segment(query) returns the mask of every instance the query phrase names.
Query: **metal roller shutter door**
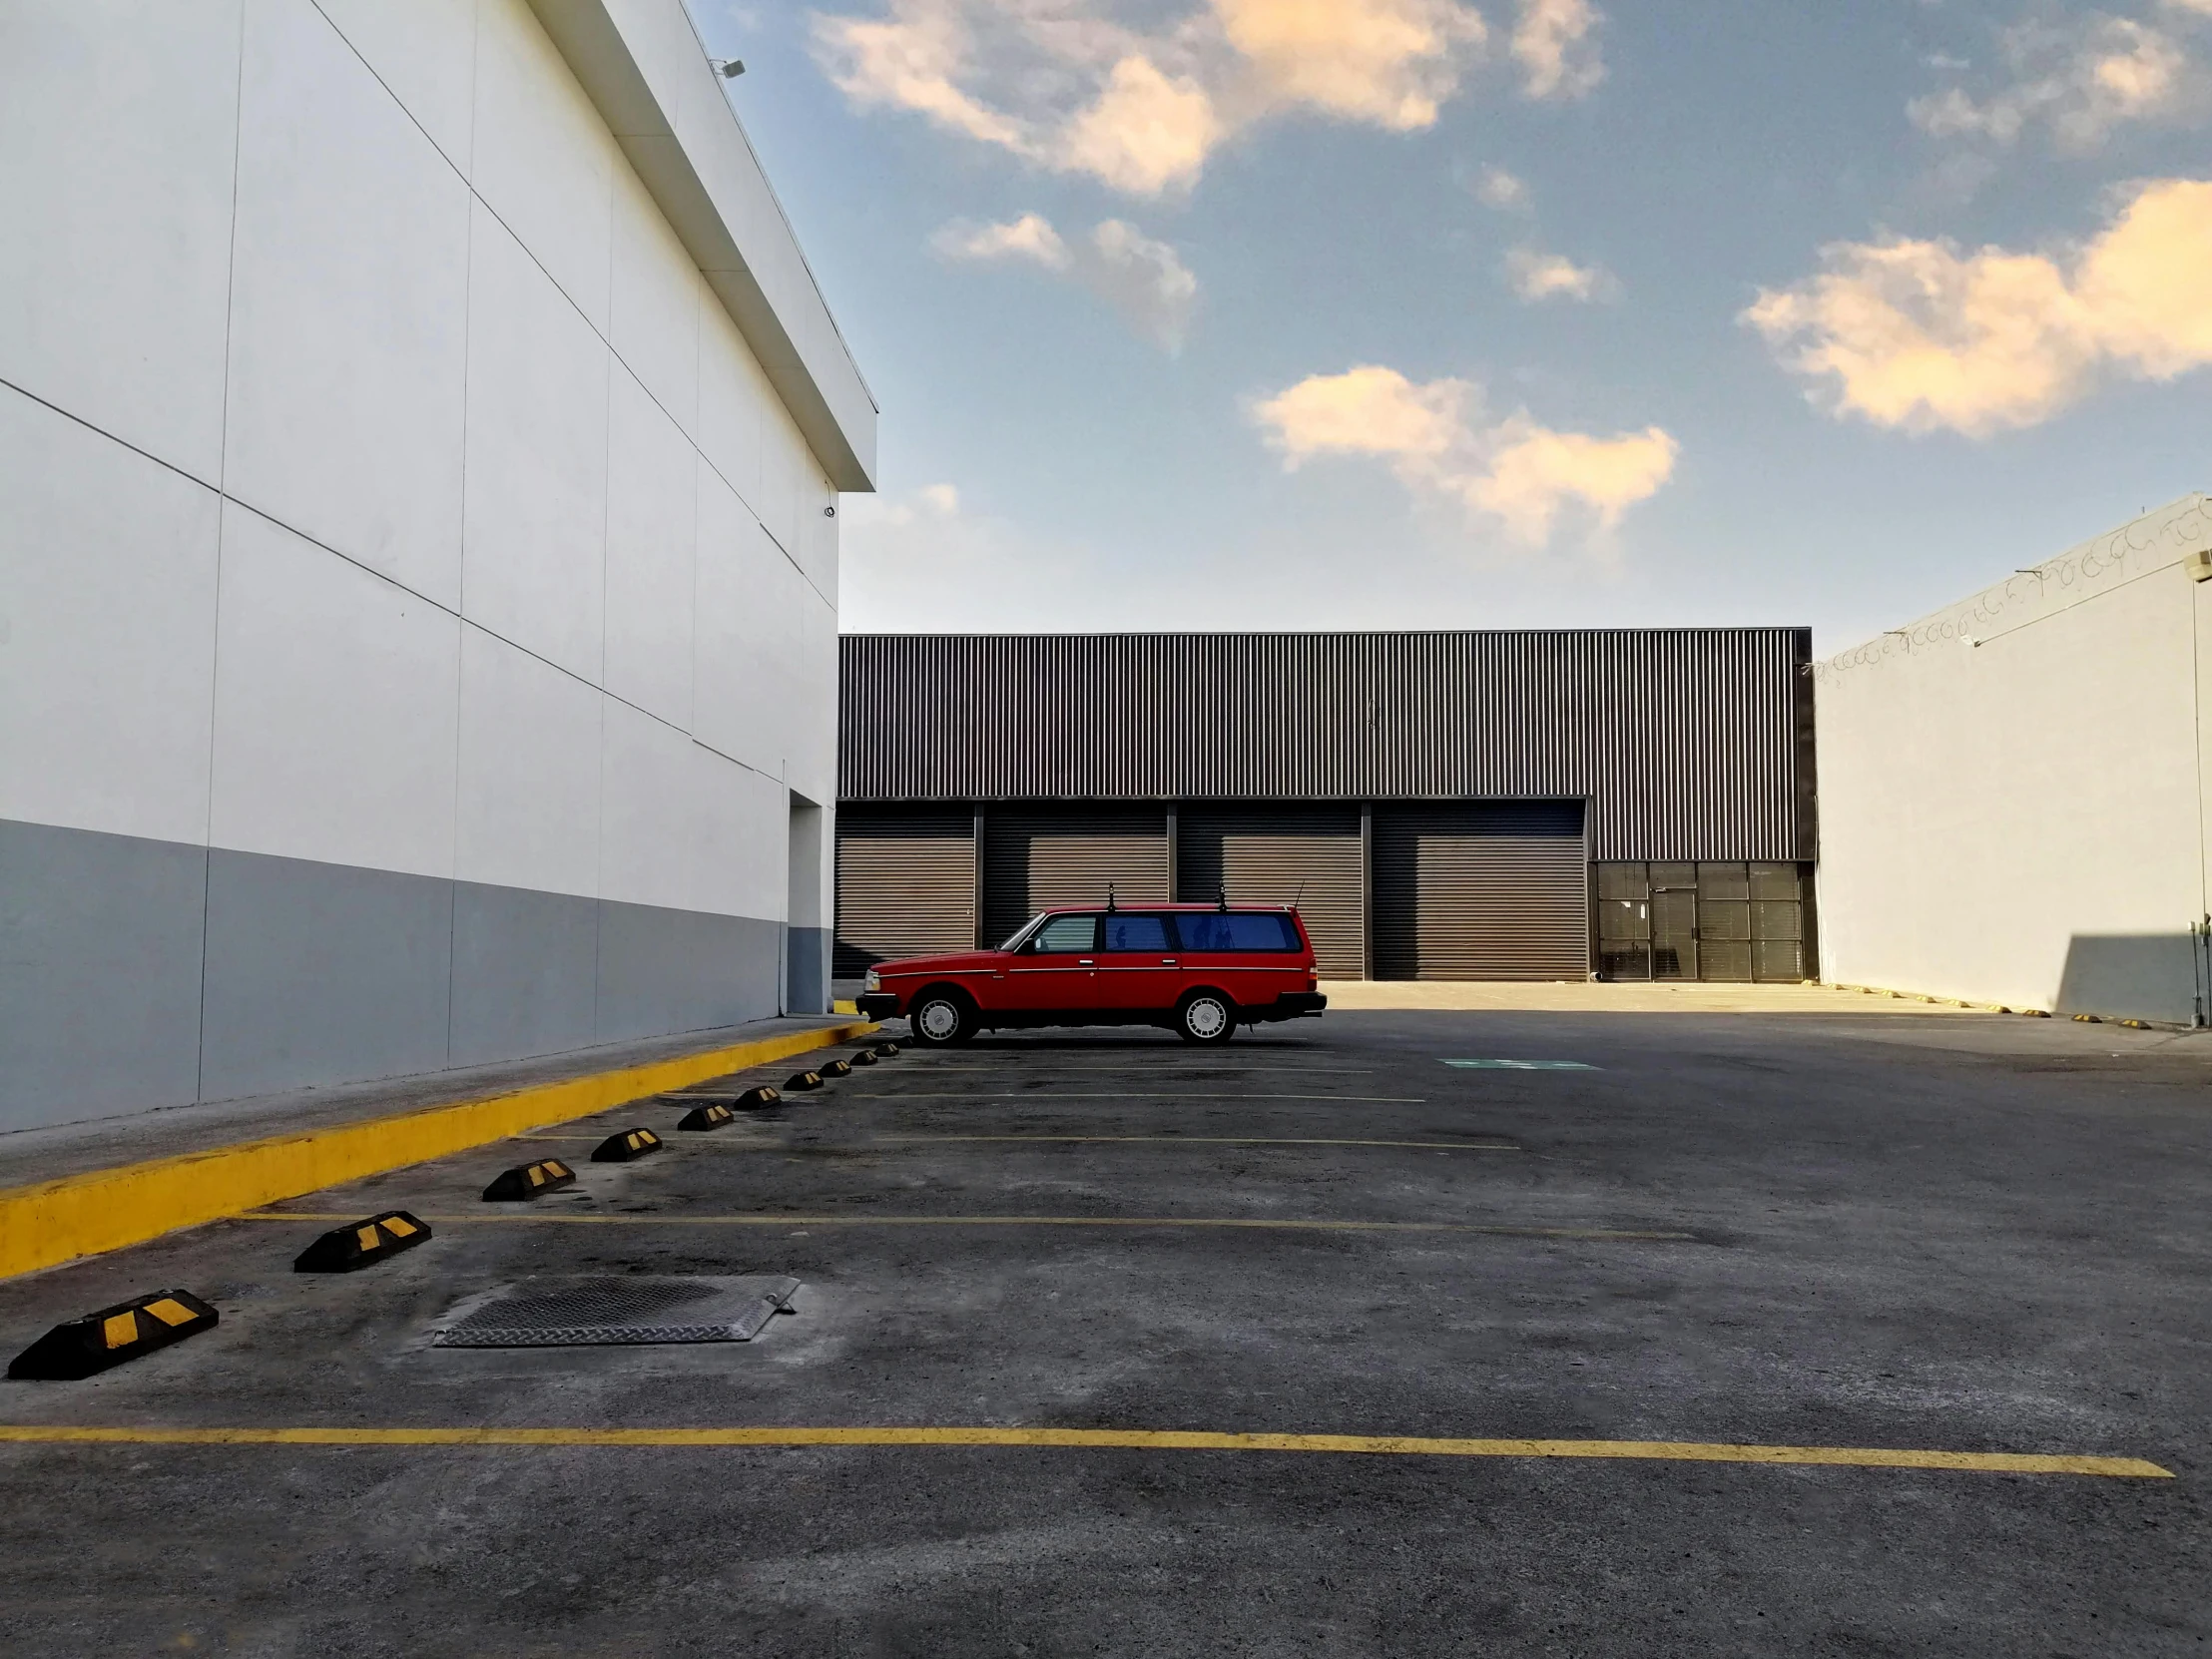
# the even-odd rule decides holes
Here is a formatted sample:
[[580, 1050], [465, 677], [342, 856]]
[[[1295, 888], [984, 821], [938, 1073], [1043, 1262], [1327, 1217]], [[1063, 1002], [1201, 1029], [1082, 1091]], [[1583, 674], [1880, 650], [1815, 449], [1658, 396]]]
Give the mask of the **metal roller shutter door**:
[[965, 811], [911, 811], [892, 813], [847, 809], [839, 815], [836, 836], [834, 978], [857, 978], [877, 961], [972, 948], [975, 941], [973, 818]]
[[1588, 888], [1580, 802], [1494, 802], [1380, 806], [1375, 821], [1376, 945], [1380, 977], [1418, 979], [1585, 979], [1589, 970]]
[[1104, 904], [1110, 884], [1120, 905], [1159, 903], [1169, 899], [1165, 809], [1124, 811], [1108, 809], [1059, 810], [985, 809], [983, 939], [992, 944], [1003, 939], [1039, 910], [1060, 905]]
[[1178, 877], [1181, 898], [1193, 901], [1213, 900], [1225, 889], [1232, 902], [1298, 905], [1314, 943], [1321, 972], [1330, 977], [1359, 978], [1364, 971], [1363, 871], [1360, 816], [1357, 808], [1284, 806], [1241, 808], [1184, 808], [1179, 819]]

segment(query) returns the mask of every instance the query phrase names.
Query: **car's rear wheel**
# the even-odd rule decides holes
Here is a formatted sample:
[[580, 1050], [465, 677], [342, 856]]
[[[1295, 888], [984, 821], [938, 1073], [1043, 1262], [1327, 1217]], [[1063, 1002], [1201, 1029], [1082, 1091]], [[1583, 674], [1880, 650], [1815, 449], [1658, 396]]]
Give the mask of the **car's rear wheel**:
[[913, 1040], [921, 1046], [934, 1047], [952, 1046], [968, 1041], [976, 1031], [975, 1011], [965, 997], [952, 990], [930, 990], [918, 997], [909, 1009], [909, 1023]]
[[1187, 995], [1177, 1007], [1176, 1028], [1185, 1041], [1203, 1044], [1225, 1043], [1233, 1037], [1236, 1026], [1236, 1007], [1225, 994], [1212, 990], [1198, 990]]

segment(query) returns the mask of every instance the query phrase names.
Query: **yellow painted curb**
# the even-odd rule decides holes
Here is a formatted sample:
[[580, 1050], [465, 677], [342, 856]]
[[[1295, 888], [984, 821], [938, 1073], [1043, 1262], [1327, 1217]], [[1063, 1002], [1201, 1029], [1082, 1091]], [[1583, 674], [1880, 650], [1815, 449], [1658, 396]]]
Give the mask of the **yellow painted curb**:
[[0, 1279], [127, 1246], [173, 1231], [438, 1157], [874, 1031], [873, 1023], [854, 1022], [782, 1033], [754, 1041], [393, 1116], [334, 1125], [91, 1172], [0, 1192]]
[[873, 1446], [1092, 1448], [1676, 1461], [2171, 1479], [2170, 1469], [2133, 1457], [1734, 1443], [1354, 1435], [1350, 1434], [982, 1426], [687, 1427], [645, 1428], [519, 1427], [157, 1427], [0, 1424], [0, 1443], [209, 1445], [733, 1447]]

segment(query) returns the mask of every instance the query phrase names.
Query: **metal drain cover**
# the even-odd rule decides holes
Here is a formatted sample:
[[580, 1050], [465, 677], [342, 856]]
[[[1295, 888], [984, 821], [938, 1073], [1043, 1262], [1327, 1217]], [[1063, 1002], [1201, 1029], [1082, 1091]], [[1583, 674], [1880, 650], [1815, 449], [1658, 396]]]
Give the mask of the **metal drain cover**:
[[692, 1276], [665, 1278], [638, 1277], [531, 1280], [460, 1315], [432, 1333], [431, 1346], [469, 1348], [692, 1344], [750, 1341], [798, 1291], [801, 1282], [793, 1278]]

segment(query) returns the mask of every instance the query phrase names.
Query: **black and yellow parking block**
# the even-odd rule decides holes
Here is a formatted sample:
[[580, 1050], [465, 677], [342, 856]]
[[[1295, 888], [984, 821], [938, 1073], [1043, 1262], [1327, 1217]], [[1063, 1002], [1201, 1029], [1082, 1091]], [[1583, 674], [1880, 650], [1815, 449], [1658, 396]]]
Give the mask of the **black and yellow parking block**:
[[870, 1051], [877, 1060], [895, 1058], [901, 1053], [900, 1045], [893, 1041], [884, 1041], [874, 1046]]
[[878, 1063], [875, 1054], [870, 1050], [862, 1049], [856, 1051], [848, 1057], [850, 1065], [856, 1067], [872, 1066]]
[[575, 1172], [563, 1162], [549, 1159], [504, 1170], [483, 1192], [483, 1200], [495, 1202], [533, 1200], [543, 1193], [573, 1185], [576, 1179]]
[[851, 1065], [847, 1060], [840, 1058], [826, 1063], [818, 1069], [825, 1079], [844, 1077], [850, 1075]]
[[783, 1097], [776, 1088], [764, 1084], [746, 1090], [731, 1102], [734, 1109], [741, 1110], [763, 1109], [781, 1104]]
[[711, 1131], [722, 1127], [735, 1120], [735, 1114], [729, 1106], [719, 1102], [710, 1102], [694, 1108], [681, 1119], [677, 1127], [684, 1131]]
[[295, 1273], [350, 1272], [368, 1267], [421, 1244], [431, 1237], [430, 1227], [408, 1212], [393, 1210], [326, 1232], [314, 1240], [293, 1262]]
[[220, 1321], [218, 1310], [190, 1292], [173, 1289], [144, 1296], [59, 1325], [30, 1346], [11, 1363], [6, 1374], [10, 1380], [71, 1381], [86, 1378], [215, 1327]]
[[597, 1146], [591, 1155], [592, 1161], [613, 1163], [630, 1162], [662, 1150], [664, 1143], [652, 1129], [640, 1127], [617, 1133], [608, 1137]]
[[804, 1071], [795, 1074], [787, 1079], [783, 1089], [794, 1092], [803, 1092], [819, 1089], [824, 1086], [824, 1080], [821, 1074], [815, 1071]]

